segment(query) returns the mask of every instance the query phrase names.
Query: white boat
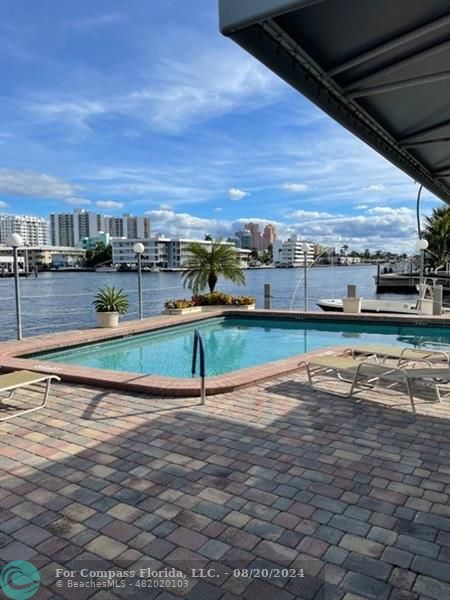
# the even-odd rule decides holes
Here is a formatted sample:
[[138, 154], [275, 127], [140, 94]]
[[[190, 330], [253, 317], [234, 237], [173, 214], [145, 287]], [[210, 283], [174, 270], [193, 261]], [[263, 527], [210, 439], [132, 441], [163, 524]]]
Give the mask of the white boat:
[[95, 268], [95, 272], [116, 272], [117, 270], [117, 268], [113, 266], [99, 266]]
[[[386, 313], [409, 314], [416, 314], [429, 315], [433, 314], [433, 303], [431, 299], [418, 300], [416, 303], [412, 303], [399, 301], [379, 300], [369, 300], [361, 299], [361, 313]], [[323, 311], [343, 312], [343, 299], [322, 299], [317, 304]]]
[[154, 273], [158, 273], [160, 272], [160, 268], [158, 267], [152, 267], [151, 269], [150, 267], [150, 272]]

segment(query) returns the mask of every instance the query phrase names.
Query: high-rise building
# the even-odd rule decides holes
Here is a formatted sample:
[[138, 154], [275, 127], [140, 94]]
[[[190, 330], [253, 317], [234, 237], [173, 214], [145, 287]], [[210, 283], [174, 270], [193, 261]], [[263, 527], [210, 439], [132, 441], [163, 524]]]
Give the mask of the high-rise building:
[[130, 239], [149, 239], [151, 234], [150, 219], [146, 217], [138, 217], [128, 214], [118, 217], [106, 216], [82, 209], [76, 209], [71, 213], [53, 213], [50, 218], [51, 232], [51, 241], [52, 245], [81, 246], [83, 238], [94, 238], [100, 233], [106, 233], [113, 237], [124, 237]]
[[240, 248], [252, 250], [252, 236], [250, 231], [246, 229], [242, 229], [244, 230], [237, 231], [235, 234], [236, 239], [239, 240], [238, 245]]
[[0, 244], [6, 245], [10, 235], [14, 233], [18, 234], [22, 237], [24, 244], [28, 246], [35, 245], [46, 245], [48, 242], [48, 223], [46, 219], [40, 217], [24, 215], [6, 215], [0, 215]]
[[134, 216], [130, 214], [124, 214], [122, 218], [125, 226], [124, 236], [130, 239], [149, 239], [151, 235], [150, 219], [147, 217], [140, 217]]
[[263, 249], [262, 244], [262, 237], [261, 233], [259, 229], [259, 224], [254, 223], [250, 222], [250, 223], [245, 224], [245, 229], [251, 232], [252, 240], [252, 249], [261, 250]]
[[266, 225], [263, 232], [262, 241], [263, 250], [265, 250], [277, 240], [277, 235], [276, 228], [271, 224], [267, 224], [269, 225]]
[[74, 214], [70, 213], [52, 213], [50, 216], [51, 246], [60, 246], [71, 247], [75, 246], [74, 239]]

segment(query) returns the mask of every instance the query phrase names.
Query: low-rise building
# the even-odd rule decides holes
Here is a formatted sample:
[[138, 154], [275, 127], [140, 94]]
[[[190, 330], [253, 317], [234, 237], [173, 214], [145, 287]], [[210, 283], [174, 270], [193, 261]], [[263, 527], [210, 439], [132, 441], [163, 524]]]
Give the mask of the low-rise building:
[[111, 237], [109, 233], [100, 232], [95, 236], [87, 237], [83, 237], [81, 241], [81, 245], [84, 250], [94, 250], [100, 242], [106, 246], [109, 246], [111, 242]]
[[[112, 263], [116, 265], [127, 265], [131, 266], [136, 264], [136, 254], [134, 250], [134, 246], [137, 242], [144, 244], [144, 251], [142, 255], [142, 263], [143, 267], [170, 269], [182, 269], [185, 262], [190, 258], [189, 245], [194, 242], [207, 246], [211, 246], [211, 241], [205, 240], [179, 239], [169, 239], [161, 236], [149, 239], [141, 239], [111, 238], [112, 252]], [[241, 266], [244, 268], [248, 266], [248, 258], [251, 252], [245, 249], [237, 248], [230, 242], [223, 242], [223, 244], [233, 247], [238, 254]]]
[[[79, 267], [83, 265], [86, 253], [83, 249], [71, 247], [37, 246], [31, 246], [18, 249], [18, 255], [19, 271], [31, 272], [37, 270], [48, 270], [52, 268], [71, 267]], [[0, 271], [5, 273], [13, 271], [13, 251], [11, 247], [4, 246], [0, 246]]]
[[273, 262], [277, 265], [290, 267], [303, 266], [304, 264], [305, 251], [303, 250], [307, 244], [306, 261], [308, 265], [314, 262], [315, 252], [315, 246], [313, 242], [298, 239], [298, 237], [294, 235], [285, 241], [277, 240], [273, 242]]

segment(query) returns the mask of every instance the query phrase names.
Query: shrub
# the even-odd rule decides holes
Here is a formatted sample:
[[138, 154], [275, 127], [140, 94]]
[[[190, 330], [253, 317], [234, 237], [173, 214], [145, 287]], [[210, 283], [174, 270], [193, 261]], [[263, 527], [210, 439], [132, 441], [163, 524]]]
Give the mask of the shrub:
[[189, 300], [185, 299], [181, 299], [177, 300], [173, 300], [167, 301], [165, 303], [165, 308], [168, 309], [179, 309], [188, 308], [194, 306], [193, 302]]
[[215, 292], [202, 295], [196, 295], [192, 297], [193, 304], [198, 306], [221, 305], [233, 305], [233, 296], [220, 292]]
[[99, 289], [92, 304], [94, 305], [96, 312], [116, 312], [122, 315], [127, 313], [129, 304], [128, 297], [122, 289], [117, 290], [113, 287], [106, 286], [105, 288]]
[[236, 303], [243, 306], [255, 304], [257, 302], [256, 301], [255, 297], [254, 297], [242, 295], [238, 297], [235, 297]]
[[234, 296], [221, 292], [213, 292], [213, 293], [193, 295], [191, 300], [181, 299], [168, 301], [164, 304], [166, 309], [179, 309], [197, 306], [213, 306], [217, 305], [228, 306], [245, 306], [255, 304], [256, 300], [254, 297], [248, 296]]

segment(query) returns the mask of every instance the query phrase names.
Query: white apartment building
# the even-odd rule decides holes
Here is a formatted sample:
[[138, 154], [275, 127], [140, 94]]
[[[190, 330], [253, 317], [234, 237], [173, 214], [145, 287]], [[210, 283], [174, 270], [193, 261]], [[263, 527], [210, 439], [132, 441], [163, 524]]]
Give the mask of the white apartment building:
[[[181, 269], [186, 261], [190, 258], [189, 245], [194, 242], [207, 246], [211, 245], [211, 241], [186, 239], [169, 239], [161, 236], [149, 239], [141, 239], [111, 238], [112, 250], [112, 263], [118, 265], [132, 265], [136, 264], [136, 255], [132, 246], [138, 242], [142, 243], [145, 249], [142, 256], [142, 265], [146, 267], [154, 267], [170, 269]], [[239, 255], [240, 263], [243, 268], [247, 267], [250, 251], [245, 249], [235, 248], [233, 243], [228, 242], [222, 244], [232, 246]]]
[[46, 245], [48, 242], [48, 223], [46, 219], [40, 217], [24, 215], [5, 215], [0, 215], [0, 244], [6, 244], [11, 234], [15, 233], [21, 236], [25, 245], [29, 246], [34, 245]]
[[298, 237], [294, 235], [285, 241], [277, 240], [273, 242], [273, 260], [276, 265], [292, 267], [300, 266], [304, 266], [304, 252], [303, 248], [305, 244], [308, 244], [308, 250], [306, 254], [307, 264], [311, 264], [314, 260], [315, 252], [315, 243], [298, 239]]
[[87, 211], [83, 209], [76, 209], [71, 213], [51, 213], [50, 218], [51, 241], [52, 245], [76, 246], [81, 246], [83, 238], [93, 238], [97, 236], [101, 233], [106, 233], [113, 237], [117, 237], [149, 239], [151, 233], [149, 217], [137, 217], [130, 214], [125, 214], [121, 217], [114, 217], [102, 215], [91, 211]]

